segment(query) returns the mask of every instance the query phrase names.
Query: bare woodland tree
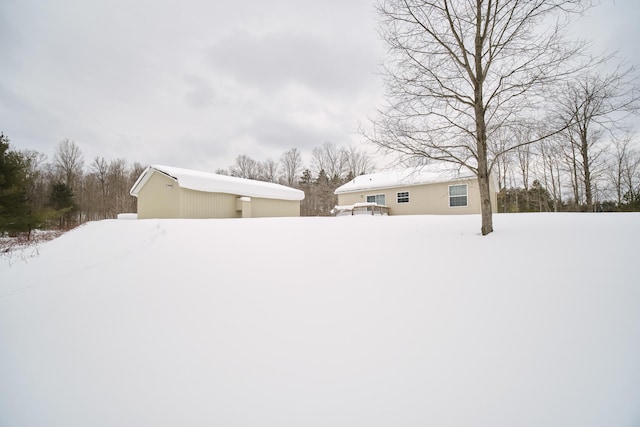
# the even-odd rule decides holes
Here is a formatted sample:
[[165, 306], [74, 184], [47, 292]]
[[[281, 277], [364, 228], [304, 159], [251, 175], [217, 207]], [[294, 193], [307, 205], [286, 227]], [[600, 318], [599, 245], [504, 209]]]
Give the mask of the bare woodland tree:
[[320, 147], [314, 148], [312, 152], [312, 159], [311, 163], [314, 174], [319, 175], [321, 171], [324, 171], [329, 180], [337, 180], [342, 179], [347, 167], [347, 153], [345, 147], [339, 147], [330, 142], [326, 142]]
[[216, 173], [229, 174], [235, 176], [278, 183], [303, 190], [306, 198], [301, 202], [301, 215], [307, 216], [330, 215], [330, 211], [337, 203], [337, 197], [334, 193], [336, 188], [355, 176], [371, 172], [373, 168], [373, 162], [369, 154], [354, 147], [340, 147], [326, 141], [322, 146], [313, 149], [311, 162], [313, 170], [307, 169], [303, 171], [303, 164], [302, 155], [296, 147], [288, 150], [281, 155], [279, 162], [269, 159], [263, 162], [256, 161], [246, 155], [238, 155], [235, 164], [230, 167], [228, 172], [224, 169], [218, 169]]
[[614, 140], [612, 154], [607, 170], [611, 181], [616, 198], [616, 202], [619, 208], [623, 203], [625, 196], [630, 200], [634, 200], [637, 196], [635, 191], [640, 190], [640, 152], [632, 144], [633, 141], [631, 135], [627, 133], [620, 138]]
[[80, 149], [76, 143], [67, 139], [63, 139], [58, 145], [54, 154], [54, 166], [56, 171], [67, 186], [73, 190], [75, 190], [79, 181], [83, 174], [84, 159]]
[[510, 145], [511, 135], [504, 132], [497, 131], [494, 135], [494, 142], [488, 148], [491, 152], [491, 156], [495, 159], [494, 170], [498, 172], [496, 174], [498, 181], [498, 189], [502, 190], [506, 189], [507, 185], [509, 172], [512, 167], [513, 160], [512, 153], [505, 149]]
[[127, 200], [130, 196], [128, 193], [133, 183], [129, 181], [128, 171], [125, 159], [113, 159], [109, 164], [108, 176], [111, 195], [112, 214], [114, 218], [119, 213], [126, 212]]
[[268, 182], [274, 183], [278, 183], [279, 167], [279, 163], [269, 158], [263, 162], [259, 162], [258, 165], [259, 174], [258, 179]]
[[419, 157], [449, 162], [466, 167], [478, 176], [481, 201], [483, 236], [493, 231], [489, 185], [490, 173], [497, 155], [533, 141], [514, 143], [499, 151], [490, 149], [495, 133], [504, 128], [528, 125], [529, 120], [539, 118], [547, 88], [567, 74], [566, 65], [585, 44], [566, 42], [563, 37], [567, 16], [574, 12], [582, 12], [591, 2], [576, 0], [544, 0], [516, 1], [476, 0], [462, 2], [446, 0], [381, 0], [378, 7], [382, 20], [381, 32], [390, 49], [386, 67], [386, 82], [390, 104], [375, 123], [373, 133], [367, 136], [376, 145], [406, 157]]
[[131, 169], [124, 159], [113, 159], [109, 161], [102, 157], [96, 157], [90, 166], [90, 173], [83, 176], [81, 190], [77, 196], [83, 220], [97, 220], [111, 218], [116, 218], [119, 213], [135, 211], [135, 199], [128, 193], [143, 169], [138, 163]]
[[99, 207], [102, 217], [107, 219], [107, 206], [109, 193], [108, 190], [108, 180], [109, 166], [107, 161], [102, 157], [96, 157], [90, 167], [93, 175], [95, 178], [99, 187], [99, 194], [100, 198]]
[[347, 174], [354, 177], [372, 172], [374, 170], [372, 157], [367, 153], [358, 149], [357, 147], [352, 145], [347, 148], [345, 152], [346, 154], [346, 164]]
[[229, 171], [231, 176], [249, 179], [258, 179], [259, 175], [259, 166], [257, 161], [248, 156], [243, 154], [244, 155], [239, 155], [236, 159], [236, 163], [232, 166], [231, 166]]
[[137, 212], [137, 197], [131, 196], [129, 192], [137, 180], [145, 169], [145, 166], [138, 162], [134, 162], [132, 166], [130, 167], [128, 177], [129, 186], [127, 187], [128, 202], [126, 206], [126, 212]]
[[560, 145], [552, 140], [547, 140], [540, 143], [541, 173], [541, 178], [545, 188], [549, 191], [554, 208], [554, 211], [558, 212], [562, 205], [562, 200], [563, 194], [562, 189], [563, 183], [562, 178], [562, 158]]
[[282, 173], [282, 183], [290, 187], [295, 185], [299, 180], [303, 167], [302, 157], [300, 151], [296, 148], [292, 148], [284, 153], [280, 158], [280, 162]]
[[[594, 192], [593, 184], [598, 174], [603, 172], [603, 163], [602, 155], [607, 148], [604, 137], [613, 135], [621, 129], [621, 125], [628, 114], [637, 112], [639, 108], [640, 93], [634, 81], [635, 67], [619, 68], [608, 74], [589, 72], [570, 82], [566, 86], [558, 95], [558, 114], [568, 126], [564, 134], [571, 145], [570, 152], [573, 169], [574, 185], [583, 185], [587, 212], [593, 210]], [[574, 189], [576, 196], [578, 191]]]

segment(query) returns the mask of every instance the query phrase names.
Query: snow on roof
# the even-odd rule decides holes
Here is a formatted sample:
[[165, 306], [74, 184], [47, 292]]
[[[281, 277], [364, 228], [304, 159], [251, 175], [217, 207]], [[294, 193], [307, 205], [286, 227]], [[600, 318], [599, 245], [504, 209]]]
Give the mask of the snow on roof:
[[359, 191], [399, 187], [447, 182], [473, 178], [476, 176], [472, 173], [468, 171], [464, 172], [450, 167], [444, 167], [438, 164], [398, 170], [391, 170], [378, 173], [357, 176], [352, 180], [336, 189], [334, 194], [341, 194]]
[[129, 194], [136, 196], [155, 170], [169, 176], [177, 181], [180, 187], [198, 191], [232, 194], [242, 196], [272, 199], [289, 200], [303, 200], [305, 195], [303, 191], [277, 184], [211, 173], [160, 165], [152, 165], [145, 169], [132, 188]]

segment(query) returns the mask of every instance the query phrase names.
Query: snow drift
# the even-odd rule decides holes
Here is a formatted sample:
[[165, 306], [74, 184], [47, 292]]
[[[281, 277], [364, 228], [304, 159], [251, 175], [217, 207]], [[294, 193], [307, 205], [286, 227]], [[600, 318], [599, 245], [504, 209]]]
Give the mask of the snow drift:
[[375, 217], [104, 221], [86, 225], [40, 247], [39, 256], [18, 262], [0, 261], [0, 426], [46, 426], [288, 426], [636, 426], [640, 424], [640, 290], [637, 269], [640, 214], [521, 214], [494, 216], [496, 232], [481, 238], [478, 216]]

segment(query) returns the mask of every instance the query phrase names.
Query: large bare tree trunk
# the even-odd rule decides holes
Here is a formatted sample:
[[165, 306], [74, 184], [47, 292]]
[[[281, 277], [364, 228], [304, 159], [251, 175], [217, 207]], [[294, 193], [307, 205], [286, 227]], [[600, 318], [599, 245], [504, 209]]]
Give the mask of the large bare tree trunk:
[[[486, 235], [493, 232], [492, 213], [490, 185], [490, 177], [488, 169], [488, 163], [486, 154], [478, 156], [478, 175], [477, 173], [480, 194], [481, 210], [482, 221], [481, 230], [482, 235]], [[479, 139], [478, 142], [479, 147], [486, 143]]]
[[[479, 172], [478, 179], [480, 195], [482, 220], [481, 231], [482, 235], [486, 235], [493, 232], [492, 212], [491, 199], [489, 173], [482, 174], [480, 171], [481, 166], [479, 166]], [[485, 166], [486, 168], [486, 161]]]
[[483, 84], [484, 80], [483, 57], [482, 6], [482, 0], [477, 0], [476, 19], [475, 51], [474, 60], [475, 73], [474, 104], [477, 145], [477, 155], [478, 165], [477, 174], [479, 186], [482, 219], [481, 230], [482, 235], [486, 235], [493, 232], [492, 213], [489, 180], [489, 171], [487, 153], [487, 135], [485, 117], [485, 105], [483, 97]]
[[[385, 63], [387, 94], [390, 100], [388, 107], [381, 111], [381, 119], [373, 123], [372, 133], [366, 136], [370, 141], [388, 151], [398, 154], [402, 160], [420, 159], [447, 162], [470, 170], [477, 175], [481, 197], [482, 235], [493, 232], [489, 175], [499, 157], [509, 151], [539, 141], [564, 129], [565, 123], [549, 123], [549, 133], [522, 142], [499, 133], [510, 134], [518, 127], [531, 127], [534, 120], [539, 118], [552, 97], [548, 91], [576, 70], [566, 65], [584, 48], [584, 42], [571, 43], [565, 39], [564, 19], [553, 19], [559, 14], [566, 16], [589, 8], [589, 3], [578, 0], [541, 0], [500, 2], [492, 0], [460, 1], [438, 0], [379, 0], [378, 9], [382, 17], [382, 34], [389, 47], [389, 58]], [[500, 140], [506, 141], [503, 147], [496, 147]]]
[[580, 136], [581, 142], [580, 153], [582, 158], [583, 174], [585, 190], [585, 195], [586, 209], [589, 213], [593, 211], [593, 206], [592, 183], [591, 178], [590, 159], [588, 146], [587, 135], [582, 133]]

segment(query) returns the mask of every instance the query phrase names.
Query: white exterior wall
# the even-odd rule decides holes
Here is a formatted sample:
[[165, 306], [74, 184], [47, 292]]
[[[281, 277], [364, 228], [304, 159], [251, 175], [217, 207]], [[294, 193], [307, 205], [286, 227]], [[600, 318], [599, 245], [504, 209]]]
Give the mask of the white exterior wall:
[[177, 182], [169, 177], [159, 173], [153, 173], [143, 187], [141, 188], [137, 198], [137, 213], [139, 219], [154, 218], [177, 218], [180, 214], [180, 190]]
[[300, 201], [279, 200], [260, 198], [251, 198], [251, 205], [252, 217], [256, 218], [263, 217], [300, 217]]
[[138, 211], [138, 218], [142, 219], [153, 218], [230, 218], [253, 217], [288, 217], [300, 215], [300, 201], [259, 198], [252, 197], [249, 202], [243, 202], [238, 206], [238, 195], [223, 193], [214, 193], [181, 188], [178, 182], [165, 174], [154, 171], [139, 191], [137, 199]]
[[211, 193], [180, 188], [180, 218], [237, 218], [241, 216], [241, 212], [236, 211], [236, 202], [237, 196], [223, 193]]
[[[480, 198], [477, 178], [451, 182], [427, 184], [361, 191], [343, 194], [338, 194], [338, 205], [350, 205], [361, 202], [366, 202], [366, 196], [380, 194], [385, 194], [385, 204], [389, 209], [389, 215], [436, 214], [445, 214], [449, 215], [464, 214], [476, 214], [481, 213]], [[467, 184], [467, 206], [449, 207], [449, 186]], [[409, 192], [409, 203], [397, 203], [397, 196], [398, 192]], [[495, 213], [497, 211], [497, 196], [492, 186], [491, 202]]]

